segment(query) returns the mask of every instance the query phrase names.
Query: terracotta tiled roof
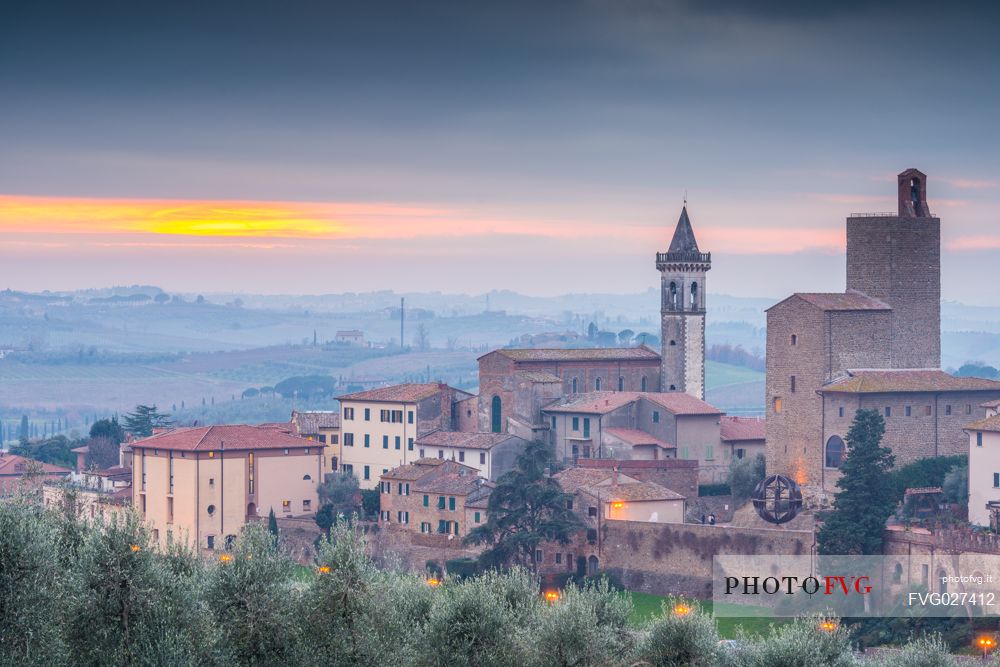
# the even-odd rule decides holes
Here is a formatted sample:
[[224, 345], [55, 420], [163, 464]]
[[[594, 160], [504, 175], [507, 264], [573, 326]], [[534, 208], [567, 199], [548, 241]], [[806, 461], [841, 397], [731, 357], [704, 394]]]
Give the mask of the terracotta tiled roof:
[[602, 391], [571, 395], [559, 400], [543, 409], [544, 412], [565, 413], [606, 414], [616, 410], [637, 400], [638, 392], [620, 392]]
[[[825, 311], [889, 310], [891, 310], [890, 306], [883, 302], [856, 291], [848, 291], [841, 293], [794, 293], [790, 298], [797, 297]], [[786, 299], [778, 303], [783, 303]]]
[[658, 360], [661, 356], [649, 347], [643, 346], [628, 348], [592, 348], [570, 349], [556, 348], [498, 349], [496, 352], [516, 361], [531, 362], [566, 361], [595, 361]]
[[[596, 485], [605, 480], [609, 480], [613, 475], [613, 470], [607, 469], [592, 469], [577, 467], [572, 467], [561, 471], [552, 476], [560, 483], [564, 492], [569, 493], [573, 493], [581, 488]], [[623, 480], [623, 476], [619, 475], [619, 480]]]
[[642, 431], [637, 429], [611, 428], [606, 428], [604, 432], [618, 438], [631, 445], [655, 445], [662, 448], [675, 449], [674, 445], [668, 443]]
[[643, 393], [638, 394], [643, 398], [658, 404], [676, 415], [710, 415], [723, 414], [720, 410], [704, 401], [684, 392], [675, 392]]
[[616, 500], [627, 501], [640, 501], [673, 500], [684, 499], [684, 496], [657, 484], [646, 482], [633, 482], [635, 483], [619, 484], [617, 488], [605, 486], [600, 488], [601, 496], [611, 502]]
[[[339, 400], [346, 401], [394, 402], [398, 403], [417, 402], [435, 395], [441, 391], [449, 389], [448, 385], [437, 383], [426, 383], [422, 384], [402, 384], [379, 388], [340, 396]], [[457, 390], [461, 394], [468, 394]]]
[[426, 446], [437, 446], [456, 447], [470, 449], [488, 450], [499, 444], [512, 439], [522, 440], [516, 436], [505, 433], [479, 432], [462, 432], [437, 430], [426, 434], [416, 439], [414, 444]]
[[89, 445], [82, 445], [84, 446], [77, 447], [70, 450], [73, 453], [81, 454], [79, 453], [85, 454], [89, 453]]
[[980, 404], [981, 407], [990, 408], [996, 408], [1000, 407], [1000, 399], [993, 400], [987, 401]]
[[995, 415], [971, 423], [966, 425], [964, 428], [969, 431], [977, 431], [1000, 432], [1000, 416]]
[[846, 376], [833, 381], [820, 388], [820, 393], [906, 393], [962, 391], [1000, 391], [1000, 382], [972, 377], [957, 377], [936, 369], [899, 369], [893, 370], [876, 369], [872, 370], [848, 370]]
[[116, 477], [129, 478], [132, 476], [132, 469], [128, 467], [118, 466], [113, 466], [108, 468], [87, 473], [102, 477], [112, 478]]
[[306, 412], [292, 411], [291, 422], [297, 430], [298, 434], [303, 436], [316, 435], [320, 433], [320, 429], [340, 428], [340, 413], [337, 411], [304, 411]]
[[419, 479], [435, 468], [445, 463], [444, 459], [428, 458], [425, 457], [412, 463], [399, 466], [388, 471], [381, 476], [384, 479], [406, 481], [411, 481]]
[[212, 426], [173, 429], [135, 442], [132, 448], [163, 449], [189, 451], [206, 451], [298, 448], [315, 446], [312, 442], [273, 428], [245, 425], [216, 425]]
[[725, 441], [765, 441], [765, 422], [764, 418], [749, 417], [723, 416], [720, 421], [720, 440]]
[[72, 472], [70, 469], [46, 463], [37, 462], [32, 459], [8, 453], [0, 454], [0, 475], [8, 476], [9, 475], [23, 475], [27, 466], [33, 463], [40, 463], [42, 472], [51, 475], [66, 475]]
[[452, 461], [444, 461], [439, 465], [430, 469], [413, 483], [413, 491], [442, 494], [468, 495], [482, 486], [485, 482], [478, 474], [477, 469]]

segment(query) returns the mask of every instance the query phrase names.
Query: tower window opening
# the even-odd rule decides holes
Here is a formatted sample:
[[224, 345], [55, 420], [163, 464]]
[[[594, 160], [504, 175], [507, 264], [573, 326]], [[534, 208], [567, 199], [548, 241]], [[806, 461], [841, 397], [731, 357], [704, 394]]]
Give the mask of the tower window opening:
[[790, 338], [790, 344], [793, 346], [797, 346], [797, 334], [792, 334]]
[[690, 304], [692, 310], [697, 309], [698, 303], [698, 288], [697, 283], [692, 283], [691, 288], [691, 299]]
[[670, 298], [669, 302], [671, 308], [676, 309], [678, 305], [677, 301], [678, 297], [678, 291], [676, 282], [671, 282], [669, 287], [670, 291]]

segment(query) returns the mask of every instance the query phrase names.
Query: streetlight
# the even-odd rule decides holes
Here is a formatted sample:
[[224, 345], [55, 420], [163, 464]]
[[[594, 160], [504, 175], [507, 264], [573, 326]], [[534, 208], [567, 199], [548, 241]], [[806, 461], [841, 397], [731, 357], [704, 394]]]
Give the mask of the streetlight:
[[440, 580], [434, 577], [430, 577], [432, 578], [427, 579], [426, 583], [430, 586], [433, 587], [439, 586], [442, 582]]
[[691, 612], [691, 607], [683, 603], [677, 603], [673, 608], [673, 613], [675, 616], [682, 617], [689, 615]]
[[319, 573], [324, 574], [330, 573], [331, 572], [331, 568], [327, 565], [323, 565], [318, 568]]
[[988, 653], [996, 647], [996, 640], [991, 636], [985, 635], [978, 638], [977, 644], [982, 651], [982, 657], [983, 663], [987, 661]]
[[553, 604], [560, 599], [560, 595], [558, 591], [554, 590], [549, 590], [544, 593], [545, 600], [551, 604]]
[[228, 554], [229, 553], [225, 553], [221, 555], [219, 559], [221, 563], [228, 563], [232, 561], [233, 559], [232, 555]]
[[827, 619], [822, 621], [819, 625], [819, 629], [825, 632], [831, 633], [836, 631], [839, 627], [837, 622], [831, 619]]

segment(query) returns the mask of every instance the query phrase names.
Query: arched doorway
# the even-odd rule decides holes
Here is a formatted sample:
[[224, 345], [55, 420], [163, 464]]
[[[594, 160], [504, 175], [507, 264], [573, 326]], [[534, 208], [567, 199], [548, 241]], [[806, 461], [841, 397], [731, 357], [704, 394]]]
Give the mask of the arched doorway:
[[500, 397], [495, 395], [492, 399], [491, 404], [491, 432], [498, 433], [502, 432], [502, 402]]
[[839, 468], [842, 464], [845, 453], [845, 445], [843, 440], [839, 435], [834, 435], [829, 438], [826, 444], [825, 455], [825, 467], [830, 468]]
[[252, 502], [247, 505], [247, 519], [257, 518], [257, 511], [255, 503]]
[[595, 555], [591, 555], [588, 559], [588, 563], [587, 567], [588, 571], [588, 576], [594, 576], [598, 573], [599, 567], [599, 560]]

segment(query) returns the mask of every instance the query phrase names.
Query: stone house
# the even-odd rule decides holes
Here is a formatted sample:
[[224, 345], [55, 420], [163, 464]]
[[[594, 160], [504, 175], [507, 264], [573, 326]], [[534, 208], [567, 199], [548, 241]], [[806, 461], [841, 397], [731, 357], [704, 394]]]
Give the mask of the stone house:
[[765, 455], [766, 431], [764, 418], [732, 416], [725, 415], [721, 417], [720, 428], [720, 439], [722, 443], [723, 455], [726, 461], [730, 462], [735, 459], [753, 458], [760, 454]]
[[342, 457], [340, 439], [340, 421], [341, 417], [339, 411], [302, 411], [292, 410], [290, 422], [294, 434], [319, 443], [324, 446], [323, 463], [324, 474], [335, 472], [339, 470], [339, 463]]
[[434, 458], [422, 458], [383, 473], [379, 480], [380, 502], [380, 524], [397, 524], [402, 529], [421, 534], [444, 534], [456, 540], [486, 521], [485, 504], [494, 485], [479, 476], [477, 469], [454, 461]]

